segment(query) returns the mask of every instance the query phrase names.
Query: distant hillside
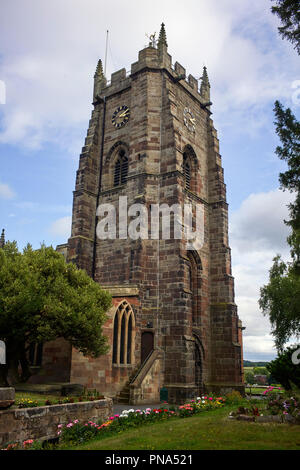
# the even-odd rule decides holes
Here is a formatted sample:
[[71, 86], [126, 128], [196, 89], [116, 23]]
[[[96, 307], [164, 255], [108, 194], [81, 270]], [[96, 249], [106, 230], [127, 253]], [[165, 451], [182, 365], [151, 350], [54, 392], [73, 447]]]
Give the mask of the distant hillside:
[[243, 361], [244, 367], [264, 367], [269, 363], [267, 362], [254, 362], [245, 360]]

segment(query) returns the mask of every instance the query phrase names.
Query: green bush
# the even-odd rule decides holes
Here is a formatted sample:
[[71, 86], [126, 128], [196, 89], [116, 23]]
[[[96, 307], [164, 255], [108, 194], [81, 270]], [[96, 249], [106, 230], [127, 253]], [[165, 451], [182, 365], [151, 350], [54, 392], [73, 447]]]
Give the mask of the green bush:
[[233, 391], [225, 395], [226, 404], [230, 404], [237, 405], [244, 402], [243, 398], [239, 392], [235, 390], [233, 390]]
[[279, 354], [277, 358], [269, 363], [267, 366], [267, 368], [272, 377], [277, 381], [287, 390], [292, 390], [293, 384], [298, 388], [300, 388], [300, 369], [299, 365], [293, 363], [292, 359], [292, 355], [300, 346], [297, 345], [292, 347], [288, 347], [283, 353]]

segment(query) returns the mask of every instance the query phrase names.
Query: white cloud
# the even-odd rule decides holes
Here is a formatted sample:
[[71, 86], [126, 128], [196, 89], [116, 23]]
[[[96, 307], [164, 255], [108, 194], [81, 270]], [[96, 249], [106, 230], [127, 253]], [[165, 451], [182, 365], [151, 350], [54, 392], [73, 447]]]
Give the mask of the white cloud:
[[110, 30], [107, 71], [107, 75], [119, 68], [126, 67], [127, 71], [137, 59], [137, 54], [148, 42], [145, 33], [158, 32], [161, 21], [165, 22], [170, 52], [173, 56], [173, 63], [177, 60], [187, 68], [187, 72], [201, 77], [203, 64], [207, 65], [212, 84], [212, 96], [216, 121], [221, 127], [230, 126], [238, 132], [250, 133], [269, 124], [263, 106], [277, 98], [292, 99], [291, 83], [298, 78], [298, 59], [292, 48], [279, 38], [276, 18], [270, 13], [270, 0], [253, 0], [249, 3], [236, 0], [191, 0], [187, 9], [184, 3], [155, 0], [151, 2], [132, 0], [130, 4], [117, 0], [113, 3], [105, 3], [94, 0], [61, 1], [54, 0], [50, 3], [29, 0], [25, 3], [18, 0], [12, 0], [4, 6], [0, 21], [0, 29], [2, 33], [2, 63], [0, 75], [7, 85], [7, 104], [3, 109], [2, 130], [0, 134], [0, 142], [17, 144], [37, 149], [48, 142], [53, 142], [72, 153], [79, 153], [90, 116], [94, 70], [99, 56], [104, 60], [106, 29]]
[[289, 230], [284, 221], [289, 218], [287, 205], [291, 203], [295, 198], [293, 194], [278, 190], [274, 190], [266, 193], [251, 194], [242, 204], [239, 210], [234, 213], [231, 217], [231, 221], [230, 233], [231, 239], [239, 253], [261, 252], [267, 250], [275, 251], [285, 249], [286, 245], [286, 237], [288, 236]]
[[289, 193], [275, 190], [271, 192], [252, 194], [243, 202], [238, 210], [232, 214], [230, 221], [230, 243], [232, 250], [232, 258], [233, 264], [232, 269], [235, 280], [236, 300], [240, 317], [246, 329], [244, 333], [244, 359], [249, 359], [258, 360], [263, 360], [265, 354], [266, 360], [275, 357], [274, 338], [270, 335], [271, 327], [268, 317], [263, 316], [259, 308], [258, 302], [261, 287], [268, 283], [268, 273], [273, 263], [273, 259], [279, 252], [285, 260], [289, 259], [289, 248], [285, 240], [289, 231], [282, 219], [288, 219], [288, 210], [287, 205], [295, 198]]
[[250, 336], [250, 335], [244, 338], [244, 349], [252, 355], [256, 353], [259, 358], [263, 355], [274, 356], [277, 352], [274, 346], [274, 341], [272, 335]]
[[15, 196], [15, 192], [11, 189], [9, 185], [4, 183], [0, 183], [0, 198], [5, 199], [13, 199]]
[[51, 224], [50, 228], [50, 232], [53, 236], [64, 237], [65, 237], [67, 241], [71, 233], [71, 223], [72, 219], [71, 216], [67, 216], [62, 218], [58, 219]]

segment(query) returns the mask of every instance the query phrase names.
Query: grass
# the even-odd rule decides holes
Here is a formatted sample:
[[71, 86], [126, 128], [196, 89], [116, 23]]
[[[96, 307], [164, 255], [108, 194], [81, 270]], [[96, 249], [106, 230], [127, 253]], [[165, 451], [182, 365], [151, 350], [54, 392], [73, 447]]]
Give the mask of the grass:
[[228, 405], [221, 409], [203, 413], [187, 418], [176, 418], [148, 425], [134, 429], [125, 430], [114, 436], [107, 436], [98, 440], [94, 440], [78, 446], [61, 446], [60, 449], [77, 450], [300, 450], [300, 425], [274, 424], [265, 424], [232, 420], [228, 418], [229, 412], [238, 406]]
[[[264, 391], [268, 389], [268, 386], [267, 386], [263, 388], [251, 387], [245, 387], [245, 392], [248, 394], [262, 395], [264, 392]], [[284, 392], [283, 388], [282, 390], [278, 390], [279, 395], [280, 394], [283, 394]]]

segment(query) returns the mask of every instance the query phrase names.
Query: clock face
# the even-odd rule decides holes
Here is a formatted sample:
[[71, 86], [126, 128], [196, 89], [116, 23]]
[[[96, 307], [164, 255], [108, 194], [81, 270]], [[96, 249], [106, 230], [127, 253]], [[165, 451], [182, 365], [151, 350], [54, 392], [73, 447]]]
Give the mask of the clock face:
[[184, 110], [184, 123], [190, 132], [195, 132], [195, 124], [196, 120], [191, 110], [189, 110], [191, 109], [186, 107]]
[[125, 125], [128, 121], [130, 117], [130, 109], [126, 106], [125, 105], [117, 108], [114, 112], [112, 117], [112, 121], [113, 125], [117, 128], [119, 128]]

